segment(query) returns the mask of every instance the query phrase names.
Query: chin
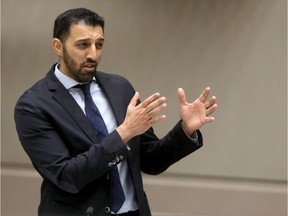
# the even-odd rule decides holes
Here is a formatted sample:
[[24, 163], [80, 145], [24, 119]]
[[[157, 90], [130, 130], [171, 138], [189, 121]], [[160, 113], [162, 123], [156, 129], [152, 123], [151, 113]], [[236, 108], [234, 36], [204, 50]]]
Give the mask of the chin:
[[85, 75], [81, 74], [82, 75], [77, 76], [77, 81], [83, 83], [91, 81], [95, 74], [95, 71], [94, 73], [90, 73]]

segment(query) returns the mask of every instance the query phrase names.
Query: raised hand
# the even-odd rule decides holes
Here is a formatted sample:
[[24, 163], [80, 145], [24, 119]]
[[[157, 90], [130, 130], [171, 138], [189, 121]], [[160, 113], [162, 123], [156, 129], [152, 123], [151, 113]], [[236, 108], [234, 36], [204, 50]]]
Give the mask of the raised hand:
[[186, 133], [190, 135], [195, 131], [203, 126], [207, 123], [209, 122], [213, 122], [216, 118], [209, 116], [217, 109], [216, 98], [217, 97], [213, 96], [209, 99], [208, 98], [210, 92], [210, 88], [208, 86], [203, 92], [194, 102], [190, 103], [187, 102], [185, 93], [183, 89], [181, 88], [178, 89], [178, 93], [180, 104], [180, 116], [182, 120], [184, 129]]
[[166, 97], [161, 97], [160, 93], [156, 93], [150, 96], [141, 103], [137, 105], [137, 101], [139, 100], [139, 94], [137, 91], [129, 103], [127, 110], [125, 119], [123, 123], [116, 129], [121, 137], [124, 143], [126, 143], [133, 137], [141, 134], [148, 130], [151, 126], [160, 121], [161, 121], [167, 117], [164, 115], [157, 116], [157, 114], [166, 108], [167, 104], [166, 103]]

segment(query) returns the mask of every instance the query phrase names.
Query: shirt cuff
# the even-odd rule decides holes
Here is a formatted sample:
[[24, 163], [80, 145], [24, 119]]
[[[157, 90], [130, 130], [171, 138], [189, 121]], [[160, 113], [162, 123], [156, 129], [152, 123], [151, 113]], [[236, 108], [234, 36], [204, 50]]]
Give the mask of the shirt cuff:
[[197, 131], [194, 131], [191, 136], [188, 134], [186, 132], [183, 127], [183, 126], [182, 124], [182, 129], [186, 135], [190, 140], [194, 141], [198, 140], [198, 136]]

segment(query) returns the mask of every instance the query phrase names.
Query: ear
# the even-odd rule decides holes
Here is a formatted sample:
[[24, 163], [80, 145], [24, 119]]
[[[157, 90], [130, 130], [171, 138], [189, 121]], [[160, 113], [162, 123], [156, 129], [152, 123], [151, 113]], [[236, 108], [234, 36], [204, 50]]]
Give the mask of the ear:
[[57, 38], [54, 38], [52, 41], [52, 46], [55, 52], [58, 56], [62, 56], [63, 54], [63, 45], [61, 41]]

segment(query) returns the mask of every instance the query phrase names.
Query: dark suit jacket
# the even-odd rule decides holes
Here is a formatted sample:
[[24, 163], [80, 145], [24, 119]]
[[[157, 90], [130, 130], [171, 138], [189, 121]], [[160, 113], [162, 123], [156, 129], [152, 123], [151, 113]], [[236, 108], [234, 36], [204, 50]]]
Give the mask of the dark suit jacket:
[[[59, 81], [54, 74], [54, 65], [45, 78], [39, 81], [22, 95], [15, 106], [15, 119], [17, 131], [22, 145], [32, 162], [35, 168], [43, 178], [41, 190], [41, 200], [38, 211], [39, 215], [70, 215], [86, 215], [86, 209], [91, 206], [95, 209], [93, 215], [101, 216], [109, 215], [109, 181], [107, 174], [111, 165], [121, 162], [122, 157], [127, 161], [134, 185], [141, 216], [147, 216], [151, 215], [147, 199], [143, 187], [141, 172], [154, 175], [165, 171], [169, 166], [202, 146], [202, 136], [198, 130], [198, 140], [192, 140], [183, 132], [180, 121], [164, 138], [159, 140], [154, 133], [152, 128], [143, 134], [132, 139], [129, 143], [130, 151], [126, 148], [116, 130], [109, 134], [100, 145], [87, 118], [71, 95]], [[117, 121], [118, 125], [122, 123], [125, 117], [127, 107], [135, 91], [129, 82], [121, 76], [100, 72], [96, 72], [96, 78], [110, 103]]]

